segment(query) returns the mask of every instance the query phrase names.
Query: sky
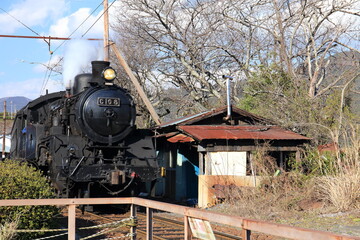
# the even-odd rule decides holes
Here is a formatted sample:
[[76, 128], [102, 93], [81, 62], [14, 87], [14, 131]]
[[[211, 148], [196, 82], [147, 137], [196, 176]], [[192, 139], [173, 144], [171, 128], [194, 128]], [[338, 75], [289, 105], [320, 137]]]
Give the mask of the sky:
[[[96, 23], [96, 20], [101, 16], [103, 9], [102, 0], [0, 0], [0, 35], [41, 36], [64, 37], [69, 37], [72, 32], [74, 34], [70, 37], [78, 40], [68, 41], [51, 40], [50, 45], [42, 39], [14, 38], [10, 38], [0, 37], [0, 87], [1, 85], [0, 97], [24, 96], [30, 99], [34, 99], [47, 92], [53, 92], [64, 90], [67, 80], [63, 79], [63, 74], [56, 73], [55, 71], [49, 71], [46, 67], [49, 63], [53, 65], [57, 63], [61, 58], [68, 59], [83, 59], [85, 49], [93, 48], [90, 50], [96, 52], [91, 60], [102, 60], [102, 41], [95, 41], [79, 40], [86, 31], [90, 29], [82, 39], [91, 38], [103, 38], [103, 22], [101, 17]], [[110, 8], [110, 21], [112, 21], [113, 12], [116, 4]], [[74, 49], [78, 49], [83, 48], [83, 52], [75, 53]], [[113, 1], [109, 0], [109, 6]], [[80, 24], [87, 19], [83, 25]], [[81, 25], [75, 32], [73, 31]], [[94, 11], [98, 6], [98, 10]]]

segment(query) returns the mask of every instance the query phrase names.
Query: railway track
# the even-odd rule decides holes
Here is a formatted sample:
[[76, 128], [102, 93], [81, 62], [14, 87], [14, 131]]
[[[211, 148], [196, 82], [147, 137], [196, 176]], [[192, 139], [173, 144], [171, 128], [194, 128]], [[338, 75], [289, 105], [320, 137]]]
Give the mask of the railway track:
[[[180, 221], [161, 216], [153, 215], [153, 239], [164, 240], [179, 240], [184, 239], [184, 226], [182, 221]], [[101, 214], [101, 215], [89, 212], [86, 211], [84, 215], [91, 216], [91, 220], [102, 223], [108, 223], [120, 220], [126, 218], [130, 215], [128, 214]], [[137, 235], [137, 239], [142, 240], [146, 240], [146, 215], [142, 213], [137, 212], [138, 225], [136, 229]], [[243, 238], [233, 235], [229, 234], [219, 231], [214, 231], [214, 234], [217, 240], [238, 240]], [[117, 231], [112, 233], [111, 237], [113, 238], [123, 236], [130, 231], [129, 230], [123, 231], [126, 229], [120, 229]], [[104, 239], [102, 238], [95, 238], [98, 239]], [[129, 237], [124, 239], [130, 239]]]

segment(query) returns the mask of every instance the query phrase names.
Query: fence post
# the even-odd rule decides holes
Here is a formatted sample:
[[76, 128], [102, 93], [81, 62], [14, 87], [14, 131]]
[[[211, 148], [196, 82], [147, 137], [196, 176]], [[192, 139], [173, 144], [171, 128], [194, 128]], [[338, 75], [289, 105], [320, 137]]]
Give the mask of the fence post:
[[191, 230], [190, 229], [188, 216], [184, 215], [184, 239], [187, 240], [191, 240], [192, 238]]
[[68, 207], [68, 240], [75, 240], [76, 234], [76, 230], [75, 232], [76, 226], [76, 205], [74, 204], [70, 204]]
[[245, 240], [251, 240], [251, 230], [248, 230], [243, 228], [242, 231], [242, 239]]
[[[136, 207], [133, 203], [132, 205], [131, 203], [130, 212], [132, 218], [136, 219], [137, 211], [136, 212]], [[130, 229], [131, 239], [132, 240], [136, 240], [136, 226], [132, 226]]]
[[152, 240], [153, 238], [153, 209], [152, 209], [148, 207], [146, 208], [147, 216], [146, 220], [147, 232], [147, 240]]

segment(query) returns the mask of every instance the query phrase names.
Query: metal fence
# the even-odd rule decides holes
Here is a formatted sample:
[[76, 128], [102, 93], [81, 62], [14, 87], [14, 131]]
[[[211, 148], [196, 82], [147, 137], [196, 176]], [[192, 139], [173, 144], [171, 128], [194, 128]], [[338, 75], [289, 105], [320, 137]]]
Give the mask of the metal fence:
[[[190, 217], [205, 220], [211, 222], [223, 224], [242, 229], [242, 238], [245, 240], [251, 239], [251, 233], [254, 232], [291, 239], [315, 240], [360, 240], [360, 237], [340, 235], [328, 232], [314, 230], [273, 223], [217, 213], [199, 209], [187, 207], [166, 203], [134, 197], [135, 198], [96, 198], [74, 199], [32, 199], [10, 200], [0, 200], [0, 206], [25, 206], [43, 205], [68, 206], [68, 240], [75, 240], [76, 228], [76, 206], [81, 205], [127, 204], [131, 204], [131, 216], [136, 217], [136, 206], [141, 206], [146, 208], [147, 220], [147, 240], [153, 240], [153, 223], [152, 218], [154, 209], [172, 213], [181, 214], [184, 218], [184, 239], [189, 240], [192, 236], [188, 219]], [[136, 227], [131, 227], [131, 233], [136, 233]]]

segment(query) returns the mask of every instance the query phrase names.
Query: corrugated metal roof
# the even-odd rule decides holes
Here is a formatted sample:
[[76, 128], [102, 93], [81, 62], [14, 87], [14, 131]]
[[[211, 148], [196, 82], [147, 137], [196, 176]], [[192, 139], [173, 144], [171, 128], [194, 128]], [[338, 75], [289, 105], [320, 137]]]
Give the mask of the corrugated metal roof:
[[200, 141], [207, 139], [230, 139], [234, 140], [241, 139], [251, 139], [274, 140], [310, 140], [310, 138], [305, 137], [299, 134], [281, 128], [276, 126], [234, 126], [223, 125], [219, 126], [199, 125], [190, 125], [188, 126], [179, 126], [177, 128], [187, 135]]
[[167, 141], [174, 143], [183, 142], [191, 142], [195, 141], [194, 139], [184, 134], [181, 134], [181, 133], [177, 135], [167, 139]]
[[158, 134], [153, 137], [157, 138], [164, 137], [168, 138], [178, 134], [178, 132], [168, 132], [170, 133]]
[[205, 114], [205, 115], [213, 111], [205, 111], [207, 112], [196, 113], [198, 114], [191, 115], [181, 118], [167, 122], [161, 124], [157, 126], [157, 128], [161, 128], [173, 125], [183, 124], [190, 120], [191, 120], [197, 117], [201, 116]]
[[[163, 123], [157, 126], [156, 128], [162, 128], [174, 125], [183, 125], [192, 124], [196, 123], [196, 122], [214, 115], [218, 115], [219, 114], [224, 113], [227, 111], [227, 107], [225, 106], [215, 109], [214, 109], [207, 111], [202, 112], [197, 114], [191, 115], [171, 121]], [[237, 114], [254, 120], [257, 122], [264, 124], [275, 124], [271, 120], [261, 117], [246, 111], [232, 106], [232, 114], [236, 113]]]

